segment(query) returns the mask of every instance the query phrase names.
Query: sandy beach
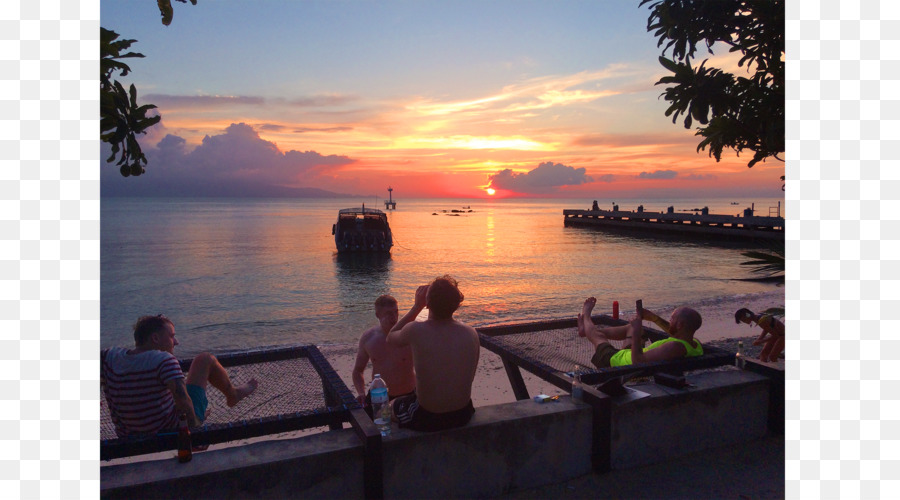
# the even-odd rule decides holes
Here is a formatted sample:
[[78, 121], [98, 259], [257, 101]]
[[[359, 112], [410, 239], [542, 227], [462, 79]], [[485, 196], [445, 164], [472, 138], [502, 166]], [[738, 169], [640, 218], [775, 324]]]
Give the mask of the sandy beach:
[[[761, 331], [758, 327], [734, 323], [734, 312], [743, 307], [759, 312], [769, 308], [784, 306], [784, 287], [779, 287], [767, 292], [737, 296], [690, 304], [702, 314], [703, 325], [695, 336], [703, 343], [715, 345], [734, 351], [738, 339], [743, 339], [748, 355], [755, 356], [761, 349], [750, 346], [750, 340], [758, 336]], [[478, 407], [516, 401], [500, 357], [482, 348], [472, 392], [473, 406]], [[347, 386], [353, 391], [351, 376], [357, 350], [357, 344], [330, 344], [317, 346]], [[545, 394], [549, 395], [566, 394], [562, 390], [524, 370], [520, 370], [530, 395]], [[312, 433], [324, 432], [326, 428], [317, 428], [220, 444], [211, 446], [210, 450], [218, 449], [271, 439], [289, 439]], [[112, 465], [138, 461], [168, 459], [172, 457], [171, 451], [102, 462], [102, 465]], [[585, 350], [592, 348], [586, 340], [578, 338], [573, 327], [571, 341], [584, 343]], [[673, 308], [653, 311], [667, 319]], [[581, 304], [573, 304], [573, 317], [577, 313]], [[627, 318], [632, 314], [623, 308], [622, 316]], [[772, 365], [784, 367], [784, 358]], [[606, 311], [599, 303], [596, 311], [602, 313]], [[370, 368], [366, 369], [366, 379], [371, 377]]]

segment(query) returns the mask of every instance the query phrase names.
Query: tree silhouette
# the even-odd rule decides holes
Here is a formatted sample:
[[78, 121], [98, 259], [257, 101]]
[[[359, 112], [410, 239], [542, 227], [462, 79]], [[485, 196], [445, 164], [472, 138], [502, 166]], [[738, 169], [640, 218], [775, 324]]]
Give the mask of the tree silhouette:
[[[135, 52], [124, 52], [138, 40], [130, 39], [119, 40], [119, 33], [100, 27], [100, 140], [111, 145], [113, 154], [106, 160], [112, 162], [119, 156], [120, 173], [124, 176], [137, 176], [144, 173], [147, 160], [137, 140], [137, 134], [144, 134], [145, 130], [161, 120], [161, 116], [147, 116], [147, 112], [157, 107], [151, 104], [137, 106], [137, 89], [132, 83], [127, 92], [119, 80], [113, 80], [114, 73], [118, 72], [118, 76], [126, 76], [132, 69], [121, 60], [131, 58], [143, 58], [143, 54]], [[173, 17], [173, 11], [170, 0], [157, 0], [164, 25], [169, 26]], [[198, 0], [190, 0], [195, 6]], [[185, 4], [187, 0], [176, 0]]]
[[[720, 161], [723, 150], [732, 148], [738, 155], [746, 149], [753, 152], [748, 168], [771, 156], [783, 162], [785, 129], [784, 120], [784, 47], [785, 13], [783, 0], [641, 0], [640, 7], [649, 3], [651, 12], [647, 22], [647, 31], [654, 34], [663, 50], [659, 62], [673, 74], [662, 78], [656, 83], [667, 85], [663, 98], [671, 103], [665, 113], [675, 123], [683, 115], [685, 128], [690, 128], [695, 121], [700, 124], [695, 134], [703, 138], [697, 147], [697, 151], [709, 149], [709, 155]], [[704, 43], [710, 55], [716, 42], [728, 46], [730, 52], [741, 52], [739, 66], [747, 68], [750, 77], [738, 76], [718, 68], [706, 66], [707, 59], [697, 65], [692, 63], [699, 45]], [[665, 57], [670, 48], [673, 59]]]

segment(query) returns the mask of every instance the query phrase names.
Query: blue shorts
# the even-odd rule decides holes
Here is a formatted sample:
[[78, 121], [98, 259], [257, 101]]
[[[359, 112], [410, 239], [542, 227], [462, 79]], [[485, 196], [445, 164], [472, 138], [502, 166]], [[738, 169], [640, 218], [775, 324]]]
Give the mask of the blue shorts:
[[187, 392], [193, 402], [194, 412], [197, 419], [201, 422], [205, 421], [206, 412], [208, 405], [208, 401], [205, 388], [203, 387], [192, 384], [186, 384]]

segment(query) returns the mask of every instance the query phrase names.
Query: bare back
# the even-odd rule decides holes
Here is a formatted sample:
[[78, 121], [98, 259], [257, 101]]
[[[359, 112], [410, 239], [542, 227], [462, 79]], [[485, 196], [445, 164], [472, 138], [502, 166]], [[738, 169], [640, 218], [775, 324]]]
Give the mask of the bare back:
[[480, 344], [477, 332], [473, 328], [453, 320], [429, 320], [422, 322], [416, 322], [406, 325], [404, 329], [410, 329], [408, 338], [413, 354], [417, 380], [417, 396], [419, 404], [429, 412], [442, 413], [457, 410], [466, 406], [471, 398], [471, 390], [480, 354]]
[[413, 352], [410, 346], [394, 346], [386, 343], [386, 336], [380, 326], [375, 326], [364, 333], [361, 338], [360, 347], [372, 364], [372, 374], [379, 374], [386, 383], [392, 396], [404, 394], [411, 392], [416, 388], [416, 378], [413, 368]]

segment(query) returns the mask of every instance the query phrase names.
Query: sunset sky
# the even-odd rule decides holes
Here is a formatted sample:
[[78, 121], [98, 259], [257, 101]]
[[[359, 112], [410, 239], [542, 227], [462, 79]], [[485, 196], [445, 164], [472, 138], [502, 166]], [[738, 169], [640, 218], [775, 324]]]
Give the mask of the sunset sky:
[[[163, 27], [155, 1], [101, 1], [101, 26], [137, 41], [130, 49], [147, 57], [126, 61], [134, 71], [120, 81], [137, 85], [141, 102], [156, 104], [163, 120], [141, 139], [149, 161], [145, 177], [123, 179], [114, 164], [105, 164], [109, 147], [103, 147], [102, 193], [284, 194], [297, 187], [317, 188], [340, 193], [385, 196], [389, 184], [397, 197], [487, 197], [488, 186], [499, 196], [595, 197], [691, 197], [745, 195], [780, 197], [784, 164], [774, 158], [747, 169], [750, 154], [729, 153], [719, 162], [696, 150], [698, 137], [663, 115], [668, 106], [655, 82], [666, 73], [656, 60], [661, 52], [646, 26], [649, 9], [638, 7], [639, 1], [450, 1], [330, 2], [199, 0], [196, 6], [173, 1], [174, 21]], [[736, 57], [718, 49], [709, 64], [735, 67]]]

